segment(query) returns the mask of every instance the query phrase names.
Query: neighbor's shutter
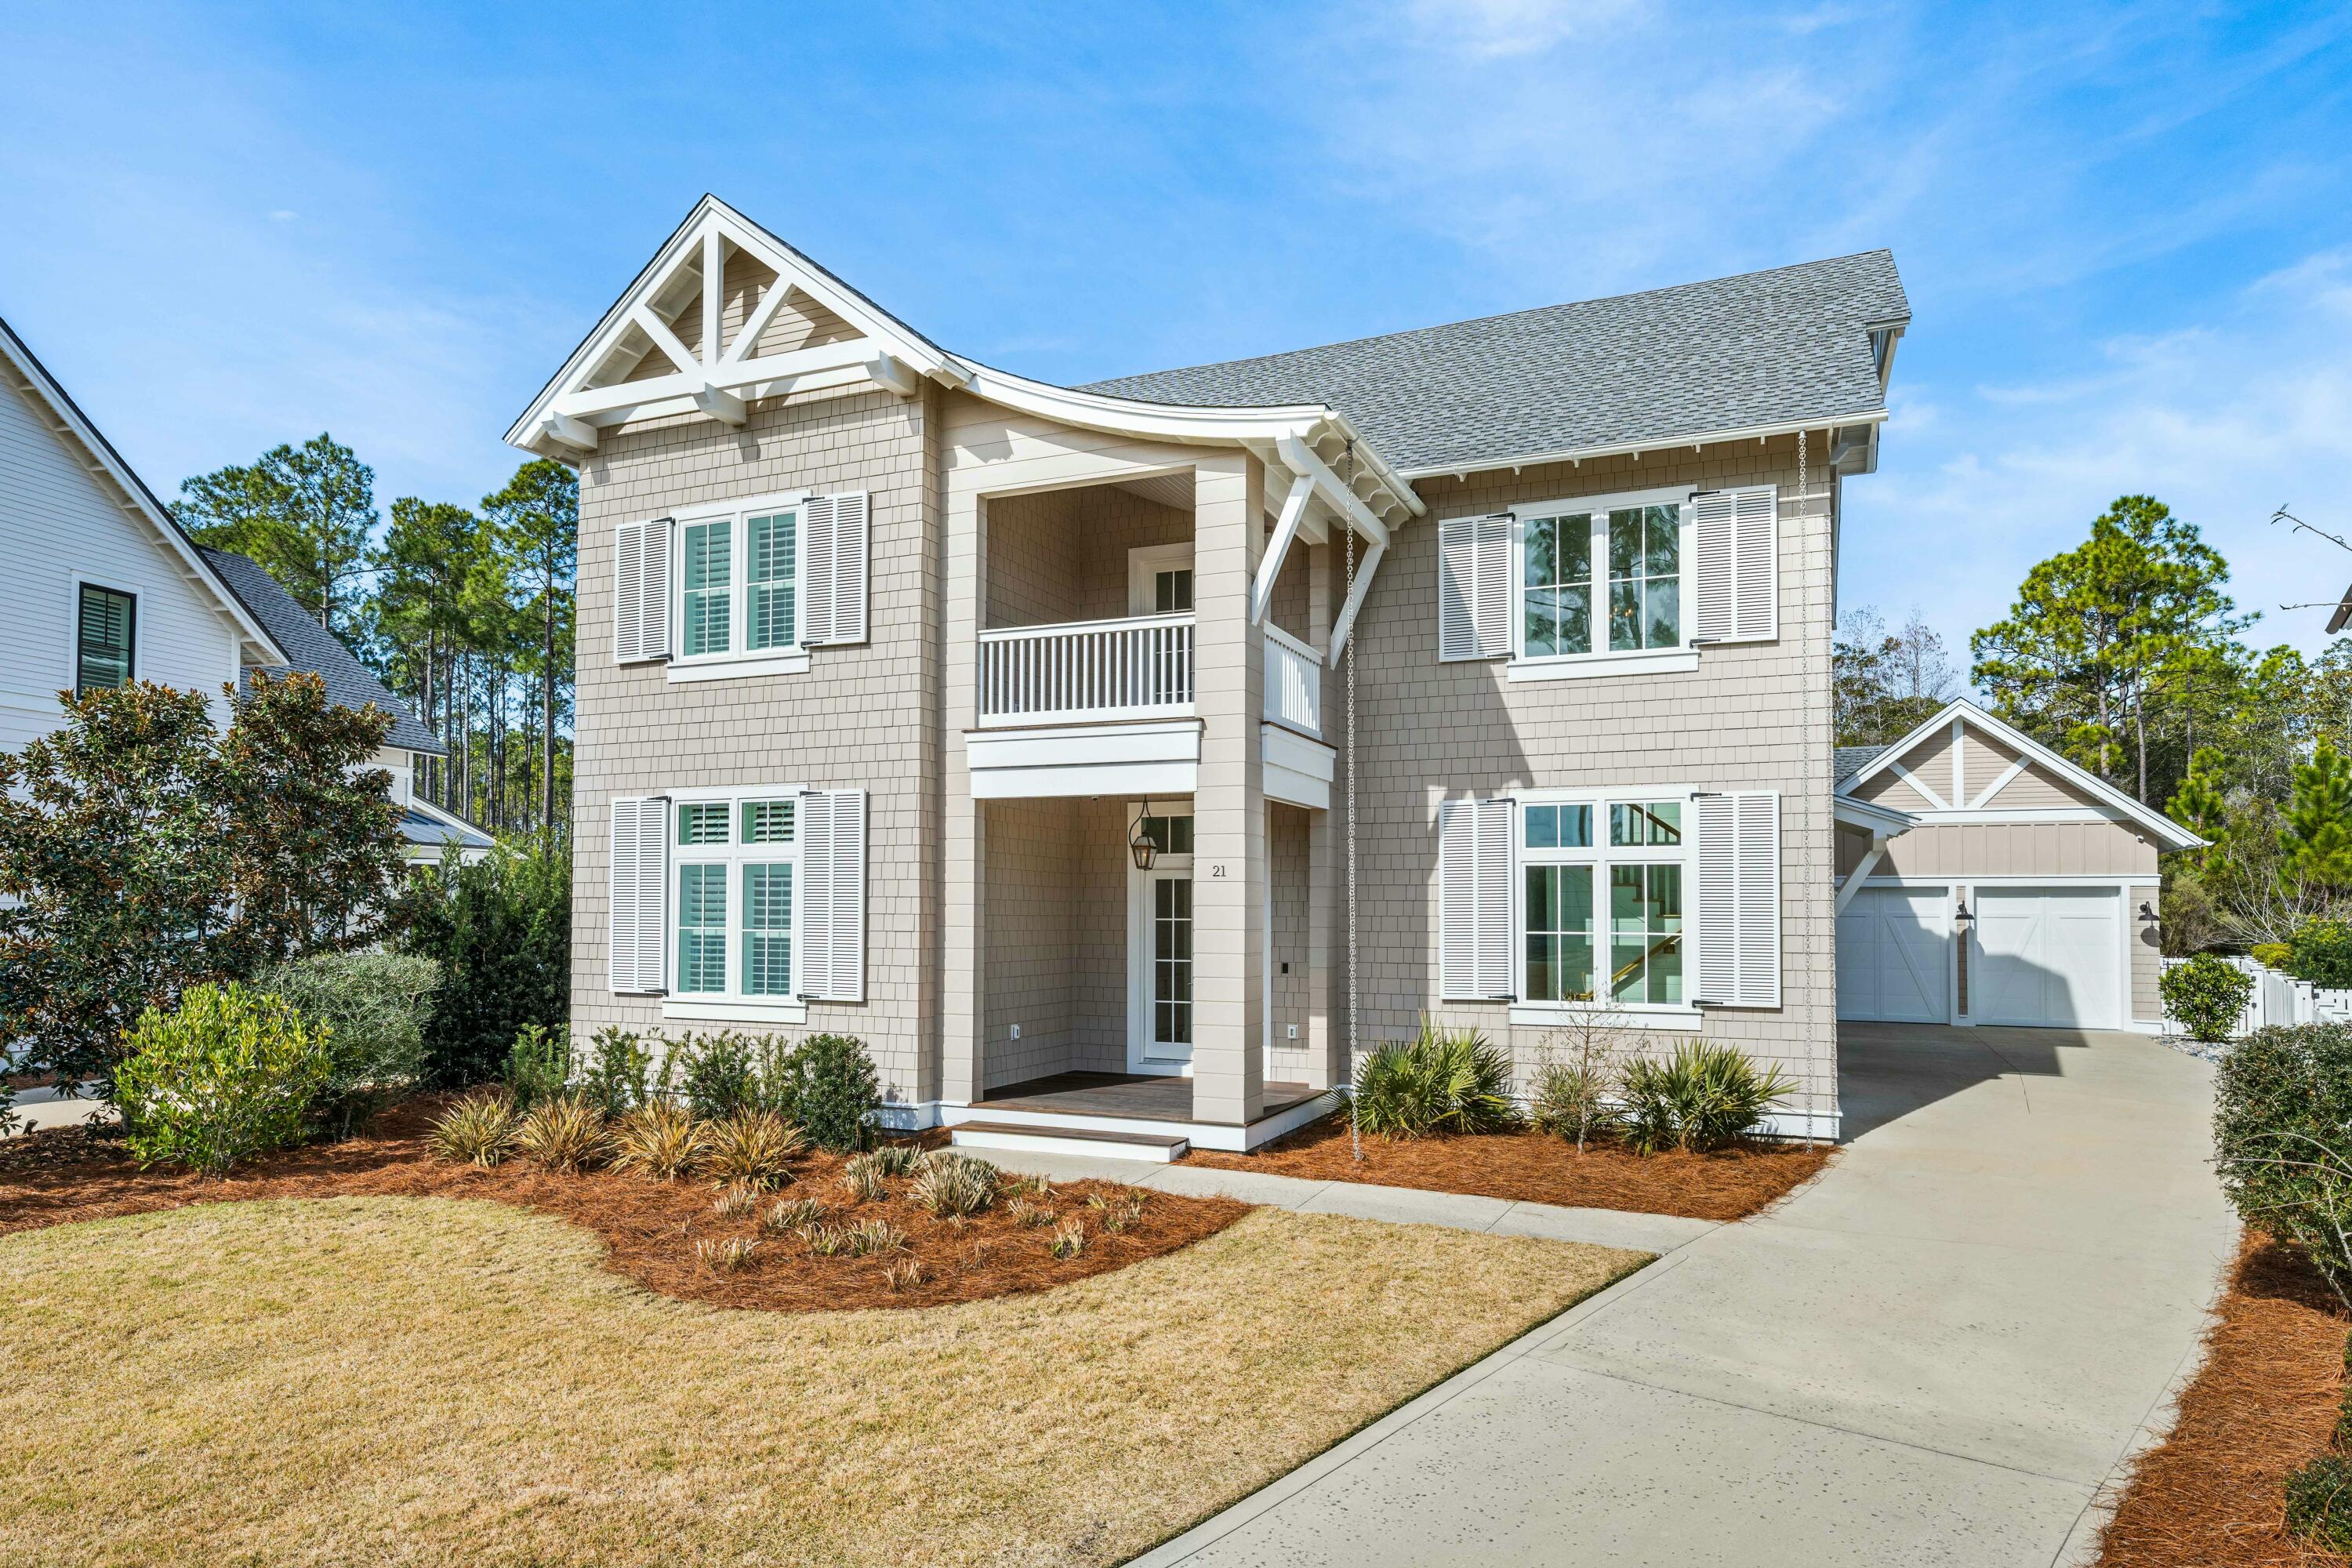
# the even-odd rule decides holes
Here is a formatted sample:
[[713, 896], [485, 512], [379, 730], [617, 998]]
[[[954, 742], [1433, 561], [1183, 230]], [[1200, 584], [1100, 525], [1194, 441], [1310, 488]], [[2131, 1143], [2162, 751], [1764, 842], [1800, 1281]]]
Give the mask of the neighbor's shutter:
[[610, 932], [609, 959], [611, 989], [616, 993], [652, 994], [666, 991], [666, 910], [668, 816], [667, 797], [614, 799], [612, 804], [609, 889]]
[[1697, 847], [1698, 1001], [1719, 1005], [1755, 1007], [1780, 1006], [1780, 890], [1779, 795], [1765, 793], [1701, 795], [1695, 801]]
[[614, 584], [614, 651], [616, 662], [627, 663], [668, 658], [669, 555], [672, 520], [664, 518], [621, 525], [616, 533]]
[[1444, 801], [1439, 806], [1440, 870], [1441, 996], [1455, 1000], [1512, 1000], [1512, 808], [1508, 799]]
[[1510, 612], [1512, 562], [1511, 539], [1512, 520], [1508, 513], [1485, 517], [1445, 519], [1439, 522], [1440, 658], [1444, 660], [1468, 660], [1507, 657], [1511, 653]]
[[803, 645], [807, 646], [864, 643], [867, 638], [867, 583], [869, 573], [869, 499], [866, 491], [810, 497], [803, 505], [801, 538], [802, 563], [800, 595]]
[[808, 999], [862, 1001], [865, 942], [866, 797], [863, 790], [803, 792], [797, 830], [800, 842], [800, 994]]
[[1777, 491], [1773, 486], [1701, 492], [1693, 499], [1698, 586], [1696, 642], [1766, 641], [1777, 639]]

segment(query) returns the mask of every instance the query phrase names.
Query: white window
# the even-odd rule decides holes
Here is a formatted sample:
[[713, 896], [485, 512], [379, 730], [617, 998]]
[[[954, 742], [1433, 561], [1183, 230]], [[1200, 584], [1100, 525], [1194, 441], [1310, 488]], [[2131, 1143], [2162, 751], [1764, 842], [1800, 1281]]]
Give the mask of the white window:
[[1593, 798], [1523, 800], [1519, 812], [1521, 975], [1518, 996], [1527, 1005], [1550, 1006], [1592, 1004], [1614, 1010], [1686, 1007], [1686, 818], [1690, 796], [1639, 793]]
[[795, 891], [800, 856], [796, 794], [679, 800], [675, 807], [676, 840], [672, 852], [673, 995], [705, 1001], [733, 1000], [775, 1007], [795, 999]]
[[1720, 642], [1769, 640], [1777, 636], [1777, 498], [1769, 486], [1740, 490], [1696, 491], [1687, 487], [1529, 504], [1493, 516], [1440, 520], [1439, 647], [1441, 660], [1509, 658], [1508, 679], [1540, 680], [1639, 670], [1654, 673], [1696, 668], [1700, 646]]
[[777, 495], [683, 510], [673, 519], [624, 525], [616, 541], [615, 646], [619, 661], [667, 658], [669, 679], [688, 680], [805, 670], [809, 647], [864, 642], [866, 638], [870, 503], [865, 491], [833, 495]]

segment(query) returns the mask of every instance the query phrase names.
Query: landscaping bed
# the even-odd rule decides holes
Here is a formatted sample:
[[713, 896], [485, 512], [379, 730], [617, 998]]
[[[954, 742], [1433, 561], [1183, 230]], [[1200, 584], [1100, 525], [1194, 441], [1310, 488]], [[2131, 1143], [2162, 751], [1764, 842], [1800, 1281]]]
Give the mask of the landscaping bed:
[[2291, 1536], [2286, 1531], [2284, 1489], [2288, 1474], [2327, 1450], [2344, 1390], [2347, 1320], [2338, 1300], [2305, 1259], [2258, 1233], [2248, 1232], [2205, 1341], [2203, 1366], [2181, 1394], [2169, 1436], [2139, 1458], [2102, 1539], [2102, 1568], [2245, 1568], [2343, 1563], [2342, 1555]]
[[1757, 1213], [1818, 1174], [1834, 1153], [1832, 1146], [1748, 1140], [1705, 1153], [1671, 1149], [1641, 1155], [1616, 1142], [1596, 1141], [1580, 1154], [1572, 1142], [1548, 1132], [1525, 1131], [1405, 1139], [1363, 1138], [1361, 1163], [1355, 1161], [1347, 1121], [1335, 1114], [1244, 1154], [1194, 1150], [1183, 1163], [1233, 1170], [1471, 1194], [1567, 1206], [1596, 1207], [1729, 1222]]
[[[490, 1169], [434, 1159], [424, 1135], [444, 1101], [419, 1099], [384, 1113], [367, 1134], [343, 1142], [287, 1150], [214, 1180], [164, 1166], [141, 1170], [118, 1142], [69, 1128], [33, 1133], [0, 1145], [0, 1234], [96, 1218], [229, 1200], [403, 1195], [492, 1200], [557, 1215], [602, 1238], [607, 1267], [667, 1296], [728, 1306], [795, 1311], [934, 1306], [1046, 1289], [1129, 1266], [1191, 1245], [1235, 1222], [1249, 1206], [1233, 1200], [1181, 1196], [1094, 1181], [1057, 1184], [1015, 1205], [1013, 1193], [961, 1222], [937, 1218], [907, 1199], [907, 1178], [890, 1178], [883, 1194], [859, 1202], [841, 1183], [842, 1157], [806, 1150], [790, 1158], [791, 1183], [731, 1217], [717, 1212], [711, 1183], [606, 1171], [560, 1174], [515, 1159]], [[795, 1229], [762, 1232], [761, 1216], [776, 1204], [807, 1196], [824, 1204], [824, 1225], [841, 1231], [865, 1223], [896, 1232], [896, 1242], [861, 1256], [820, 1257]], [[710, 1255], [729, 1242], [749, 1243], [748, 1255], [714, 1268]], [[1076, 1226], [1080, 1239], [1074, 1256], [1055, 1257], [1055, 1236]]]

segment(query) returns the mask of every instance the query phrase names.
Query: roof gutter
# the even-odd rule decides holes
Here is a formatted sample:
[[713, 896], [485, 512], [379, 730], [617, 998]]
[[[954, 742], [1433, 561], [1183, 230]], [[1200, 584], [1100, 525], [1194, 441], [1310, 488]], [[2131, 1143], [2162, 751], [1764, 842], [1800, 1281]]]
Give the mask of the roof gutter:
[[1433, 478], [1464, 479], [1472, 474], [1548, 465], [1652, 452], [1687, 446], [1696, 448], [1707, 445], [1795, 435], [1799, 432], [1883, 424], [1889, 416], [1884, 407], [1861, 413], [1625, 442], [1603, 444], [1462, 463], [1436, 464], [1401, 470], [1406, 482]]

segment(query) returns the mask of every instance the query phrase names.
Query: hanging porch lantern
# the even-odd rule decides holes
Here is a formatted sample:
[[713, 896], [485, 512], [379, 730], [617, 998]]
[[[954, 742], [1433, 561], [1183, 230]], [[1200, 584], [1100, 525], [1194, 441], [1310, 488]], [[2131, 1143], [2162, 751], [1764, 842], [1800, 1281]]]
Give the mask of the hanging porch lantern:
[[1153, 867], [1160, 847], [1146, 830], [1145, 824], [1149, 815], [1149, 802], [1147, 801], [1131, 827], [1131, 838], [1129, 847], [1135, 867], [1139, 869], [1149, 870]]

